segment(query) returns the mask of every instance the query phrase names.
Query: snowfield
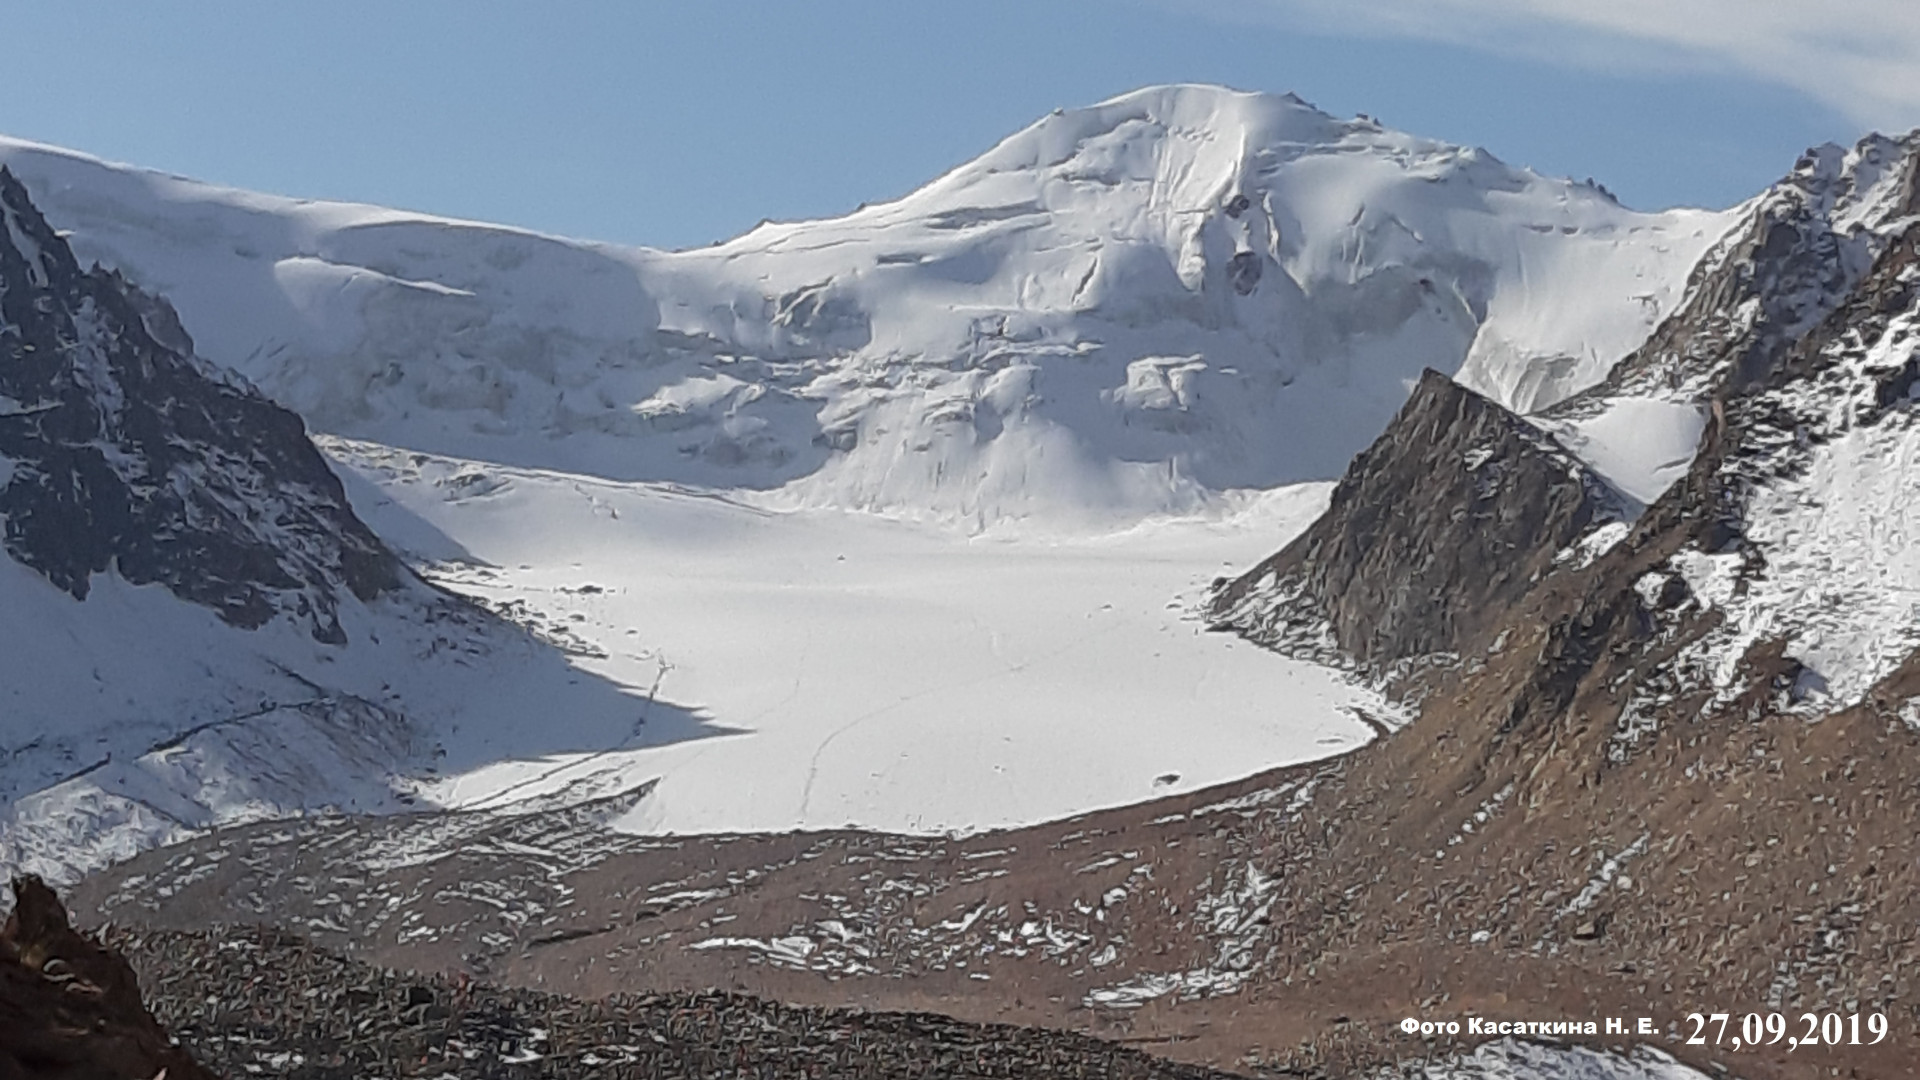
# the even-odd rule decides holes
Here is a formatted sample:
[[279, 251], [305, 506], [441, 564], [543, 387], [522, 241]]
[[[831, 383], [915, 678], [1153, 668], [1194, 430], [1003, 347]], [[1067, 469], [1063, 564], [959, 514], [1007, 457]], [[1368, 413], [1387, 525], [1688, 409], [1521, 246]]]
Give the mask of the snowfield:
[[[84, 604], [9, 558], [0, 560], [0, 840], [0, 866], [64, 882], [112, 861], [222, 825], [319, 811], [393, 813], [432, 807], [417, 789], [437, 777], [501, 762], [591, 751], [629, 739], [642, 705], [627, 689], [569, 666], [566, 656], [514, 629], [406, 594], [340, 607], [349, 645], [320, 645], [304, 628], [280, 619], [252, 632], [222, 623], [211, 610], [180, 601], [162, 586], [132, 587], [110, 574], [98, 575]], [[710, 728], [686, 712], [660, 702], [649, 714], [651, 739], [696, 738]]]
[[488, 467], [335, 440], [327, 448], [366, 483], [349, 485], [363, 518], [434, 567], [434, 579], [571, 640], [581, 668], [691, 709], [718, 732], [712, 737], [499, 763], [433, 783], [423, 793], [444, 806], [490, 806], [558, 791], [602, 794], [660, 781], [622, 826], [643, 831], [744, 831], [857, 826], [914, 833], [1021, 825], [1184, 790], [1350, 749], [1373, 737], [1354, 709], [1376, 718], [1394, 714], [1377, 696], [1328, 669], [1276, 657], [1227, 635], [1205, 634], [1184, 609], [1214, 574], [1230, 571], [1303, 526], [1325, 505], [1326, 484], [1274, 492], [1219, 520], [1161, 520], [1108, 536], [962, 536], [942, 529], [835, 511], [773, 511], [700, 492]]
[[1668, 487], [1685, 475], [1694, 458], [1706, 423], [1706, 406], [1697, 404], [1623, 395], [1595, 403], [1589, 415], [1577, 418], [1539, 419], [1535, 422], [1615, 489], [1644, 506], [1653, 503]]

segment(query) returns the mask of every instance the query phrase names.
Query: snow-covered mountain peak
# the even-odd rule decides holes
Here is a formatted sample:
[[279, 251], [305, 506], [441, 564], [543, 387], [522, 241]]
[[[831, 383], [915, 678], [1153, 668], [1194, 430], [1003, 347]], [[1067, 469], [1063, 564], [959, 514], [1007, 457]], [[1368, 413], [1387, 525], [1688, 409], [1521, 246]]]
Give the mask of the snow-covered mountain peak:
[[1335, 144], [1361, 124], [1346, 125], [1294, 96], [1236, 92], [1212, 85], [1151, 86], [1090, 107], [1059, 110], [1006, 139], [990, 151], [922, 190], [923, 197], [942, 198], [996, 172], [1051, 171], [1062, 178], [1109, 184], [1154, 178], [1166, 158], [1195, 167], [1173, 177], [1166, 193], [1194, 205], [1231, 193], [1236, 171], [1262, 148], [1287, 145], [1304, 146]]
[[[1733, 218], [1704, 212], [1633, 213], [1593, 185], [1543, 178], [1483, 152], [1391, 131], [1369, 119], [1338, 120], [1294, 98], [1196, 86], [1151, 87], [1088, 108], [1059, 110], [910, 195], [830, 221], [770, 224], [714, 249], [673, 254], [649, 267], [668, 331], [749, 348], [762, 358], [822, 366], [788, 384], [798, 400], [824, 400], [817, 440], [835, 452], [816, 457], [763, 424], [753, 454], [786, 454], [789, 495], [804, 501], [991, 519], [1073, 505], [1122, 515], [1197, 508], [1221, 490], [1328, 477], [1396, 410], [1422, 369], [1433, 366], [1523, 411], [1547, 405], [1601, 378], [1677, 302], [1688, 268]], [[787, 401], [774, 395], [747, 404], [732, 390], [706, 395], [733, 418]], [[699, 431], [676, 399], [656, 411]], [[742, 447], [721, 440], [703, 447], [737, 457]]]
[[85, 253], [171, 295], [210, 359], [238, 369], [321, 431], [468, 459], [757, 492], [782, 503], [855, 508], [985, 526], [1016, 517], [1116, 524], [1219, 505], [1223, 492], [1333, 477], [1399, 407], [1422, 370], [1432, 367], [1525, 412], [1597, 381], [1674, 307], [1690, 267], [1733, 219], [1708, 212], [1633, 213], [1592, 187], [1514, 169], [1488, 154], [1324, 114], [1294, 97], [1170, 85], [1053, 113], [910, 195], [830, 220], [768, 224], [715, 247], [673, 253], [593, 245], [373, 208], [300, 203], [200, 186], [20, 143], [0, 146]]
[[1183, 212], [1207, 212], [1225, 208], [1234, 198], [1263, 188], [1262, 176], [1288, 160], [1315, 154], [1378, 154], [1440, 171], [1464, 168], [1480, 171], [1476, 179], [1519, 187], [1527, 175], [1508, 168], [1483, 150], [1456, 146], [1388, 129], [1369, 118], [1337, 119], [1292, 94], [1245, 92], [1209, 85], [1164, 85], [1140, 89], [1092, 106], [1055, 111], [915, 193], [903, 203], [953, 204], [1000, 174], [1028, 173], [1058, 182], [1114, 187], [1151, 183], [1148, 206]]

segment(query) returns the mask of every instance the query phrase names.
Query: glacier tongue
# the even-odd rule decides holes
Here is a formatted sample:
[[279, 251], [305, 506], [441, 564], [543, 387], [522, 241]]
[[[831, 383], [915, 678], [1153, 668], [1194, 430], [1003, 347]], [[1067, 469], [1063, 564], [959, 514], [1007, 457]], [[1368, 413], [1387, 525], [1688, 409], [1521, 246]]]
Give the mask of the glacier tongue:
[[1211, 506], [1222, 492], [1331, 477], [1387, 422], [1423, 368], [1435, 367], [1519, 410], [1543, 407], [1597, 380], [1674, 306], [1691, 266], [1734, 218], [1704, 211], [1630, 212], [1595, 188], [1517, 170], [1486, 154], [1326, 115], [1293, 98], [1174, 85], [1051, 115], [911, 195], [828, 221], [766, 224], [724, 245], [675, 253], [583, 243], [378, 208], [276, 199], [149, 173], [34, 144], [0, 140], [0, 158], [34, 186], [78, 250], [172, 297], [206, 357], [239, 370], [321, 430], [451, 456], [603, 476], [762, 491], [784, 504], [859, 508], [985, 526], [1017, 517], [1117, 523]]

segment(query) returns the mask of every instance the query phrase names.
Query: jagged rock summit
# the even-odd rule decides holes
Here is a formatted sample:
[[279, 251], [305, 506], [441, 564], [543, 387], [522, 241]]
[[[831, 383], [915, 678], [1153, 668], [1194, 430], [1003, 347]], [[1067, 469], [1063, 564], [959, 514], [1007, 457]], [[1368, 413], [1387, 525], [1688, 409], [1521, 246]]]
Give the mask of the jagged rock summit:
[[1634, 506], [1539, 427], [1430, 369], [1385, 434], [1355, 460], [1331, 497], [1331, 509], [1284, 549], [1214, 592], [1208, 616], [1215, 629], [1233, 629], [1265, 645], [1338, 662], [1348, 659], [1376, 672], [1438, 654], [1449, 654], [1504, 615], [1513, 603], [1568, 557], [1570, 546], [1609, 524], [1625, 522]]

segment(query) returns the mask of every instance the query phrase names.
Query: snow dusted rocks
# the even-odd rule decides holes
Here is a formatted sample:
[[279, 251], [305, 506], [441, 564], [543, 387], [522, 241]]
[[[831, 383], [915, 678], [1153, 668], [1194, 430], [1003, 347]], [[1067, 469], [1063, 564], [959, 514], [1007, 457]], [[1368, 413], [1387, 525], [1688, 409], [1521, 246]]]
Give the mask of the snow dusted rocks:
[[528, 1080], [701, 1080], [751, 1076], [759, 1080], [943, 1080], [967, 1077], [1017, 1077], [1028, 1080], [1230, 1080], [1235, 1074], [1165, 1061], [1142, 1050], [1063, 1031], [963, 1022], [924, 1011], [896, 1012], [793, 1006], [731, 992], [628, 994], [592, 1000], [369, 967], [281, 933], [252, 929], [219, 933], [115, 933], [110, 936], [150, 977], [155, 1011], [177, 1028], [182, 1043], [226, 1075], [310, 1080], [391, 1075], [479, 1076]]
[[1521, 411], [1550, 404], [1598, 380], [1679, 302], [1688, 270], [1735, 218], [1701, 211], [1630, 212], [1594, 187], [1541, 177], [1484, 153], [1327, 115], [1296, 98], [1171, 85], [1048, 116], [912, 194], [829, 221], [770, 223], [715, 247], [671, 253], [587, 244], [367, 207], [304, 203], [228, 191], [20, 143], [0, 143], [0, 157], [29, 179], [85, 256], [124, 270], [175, 301], [210, 359], [240, 371], [321, 432], [491, 463], [766, 492], [783, 504], [860, 508], [984, 527], [1015, 517], [1126, 524], [1152, 514], [1216, 506], [1225, 491], [1331, 478], [1382, 429], [1429, 366]]
[[[1647, 534], [1684, 538], [1667, 562], [1635, 583], [1663, 633], [1686, 636], [1685, 626], [1706, 627], [1655, 680], [1670, 688], [1710, 689], [1719, 708], [1768, 683], [1780, 683], [1780, 705], [1817, 715], [1858, 704], [1920, 646], [1908, 597], [1920, 578], [1910, 559], [1910, 470], [1916, 265], [1914, 215], [1920, 208], [1920, 143], [1871, 135], [1850, 151], [1828, 145], [1809, 153], [1786, 180], [1756, 201], [1750, 218], [1701, 264], [1680, 311], [1605, 384], [1554, 410], [1546, 423], [1594, 424], [1639, 394], [1674, 402], [1690, 398], [1709, 413], [1699, 461], [1649, 518]], [[1649, 691], [1627, 711], [1643, 718], [1660, 692]]]
[[[1762, 641], [1791, 636], [1790, 655], [1819, 655], [1833, 677], [1810, 668], [1795, 692], [1854, 703], [1915, 646], [1907, 625], [1903, 474], [1911, 227], [1916, 206], [1916, 146], [1874, 135], [1849, 152], [1830, 145], [1810, 152], [1786, 179], [1742, 210], [1744, 220], [1701, 261], [1675, 314], [1600, 384], [1523, 421], [1490, 402], [1457, 415], [1426, 416], [1438, 377], [1431, 377], [1375, 446], [1357, 458], [1328, 515], [1284, 551], [1216, 591], [1210, 613], [1217, 623], [1268, 644], [1333, 652], [1373, 666], [1451, 650], [1481, 631], [1497, 631], [1528, 591], [1557, 569], [1579, 570], [1631, 535], [1631, 547], [1683, 544], [1669, 569], [1634, 583], [1650, 611], [1679, 602], [1728, 620], [1719, 647], [1697, 646], [1688, 685], [1706, 682], [1730, 693], [1739, 657]], [[1848, 551], [1877, 583], [1852, 592], [1812, 581], [1844, 582]], [[1470, 474], [1498, 472], [1498, 485], [1452, 482], [1457, 460]], [[1525, 437], [1488, 438], [1486, 417]], [[1406, 613], [1417, 613], [1425, 633], [1405, 635]], [[1507, 510], [1479, 512], [1490, 498]]]
[[[1416, 721], [1343, 760], [1314, 803], [1347, 793], [1321, 827], [1361, 838], [1330, 843], [1360, 865], [1335, 870], [1318, 894], [1332, 904], [1386, 901], [1380, 913], [1467, 968], [1488, 948], [1503, 962], [1599, 968], [1640, 985], [1651, 1008], [1701, 989], [1785, 1008], [1841, 1009], [1850, 1001], [1887, 1001], [1887, 1016], [1914, 1017], [1904, 988], [1920, 977], [1920, 953], [1902, 928], [1914, 920], [1916, 814], [1907, 798], [1920, 747], [1913, 725], [1920, 685], [1913, 469], [1920, 363], [1920, 225], [1916, 225], [1913, 145], [1875, 137], [1853, 151], [1816, 150], [1696, 274], [1682, 308], [1606, 383], [1525, 422], [1628, 491], [1630, 516], [1564, 535], [1527, 537], [1456, 579], [1476, 585], [1510, 568], [1539, 570], [1456, 626], [1453, 662], [1393, 673], [1395, 689], [1422, 704]], [[1365, 632], [1334, 639], [1327, 603], [1349, 600], [1378, 627], [1392, 628], [1393, 596], [1366, 579], [1311, 593], [1279, 575], [1224, 585], [1252, 637], [1291, 645], [1274, 627], [1301, 626], [1360, 659], [1373, 643]], [[1454, 559], [1476, 542], [1434, 529], [1418, 484], [1381, 489], [1379, 546], [1402, 553], [1394, 565]], [[1818, 1075], [1826, 1066], [1776, 1061], [1762, 1075]], [[1270, 564], [1306, 574], [1304, 539]], [[1308, 530], [1329, 550], [1342, 503], [1336, 494], [1329, 521]], [[1549, 498], [1552, 484], [1537, 478], [1512, 500]], [[1314, 962], [1352, 964], [1352, 948], [1332, 947]], [[1420, 597], [1443, 620], [1445, 590]], [[1849, 1049], [1843, 1062], [1869, 1073], [1876, 1066]], [[1390, 953], [1403, 947], [1391, 928], [1375, 936]], [[1508, 447], [1501, 460], [1520, 466], [1530, 453]], [[1470, 513], [1471, 494], [1456, 493], [1451, 505]], [[1561, 976], [1534, 980], [1533, 999]]]
[[1809, 151], [1786, 178], [1739, 210], [1735, 226], [1700, 259], [1673, 314], [1646, 342], [1586, 395], [1567, 404], [1564, 413], [1581, 416], [1589, 402], [1638, 395], [1674, 400], [1699, 400], [1727, 382], [1749, 388], [1768, 374], [1770, 364], [1841, 304], [1915, 212], [1920, 144], [1913, 135], [1899, 139], [1872, 134], [1850, 150], [1830, 144]]
[[107, 271], [81, 271], [65, 240], [53, 232], [12, 173], [0, 168], [0, 454], [8, 462], [0, 499], [6, 553], [84, 601], [94, 575], [111, 570], [132, 585], [161, 584], [180, 598], [207, 606], [233, 625], [252, 629], [282, 615], [301, 623], [318, 641], [345, 641], [337, 611], [342, 594], [369, 600], [400, 582], [400, 565], [350, 511], [339, 482], [307, 438], [300, 420], [238, 379], [198, 359], [171, 309]]
[[1913, 599], [1920, 587], [1919, 482], [1913, 476], [1920, 434], [1920, 235], [1908, 228], [1844, 304], [1751, 394], [1728, 397], [1722, 455], [1713, 463], [1712, 480], [1719, 493], [1713, 530], [1675, 555], [1659, 576], [1684, 582], [1688, 611], [1714, 612], [1718, 625], [1678, 659], [1688, 681], [1712, 686], [1722, 696], [1735, 695], [1748, 680], [1747, 657], [1776, 643], [1792, 666], [1790, 699], [1814, 715], [1859, 704], [1920, 647], [1920, 608]]

